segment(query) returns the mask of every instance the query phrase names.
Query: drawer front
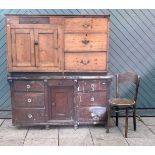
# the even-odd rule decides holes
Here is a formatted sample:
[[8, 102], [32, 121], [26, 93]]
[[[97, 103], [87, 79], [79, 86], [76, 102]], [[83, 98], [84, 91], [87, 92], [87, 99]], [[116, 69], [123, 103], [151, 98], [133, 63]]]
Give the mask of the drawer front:
[[51, 86], [73, 86], [74, 85], [74, 81], [72, 80], [48, 80], [48, 85]]
[[107, 51], [107, 33], [78, 33], [76, 34], [65, 34], [65, 50], [66, 52], [73, 51], [73, 52], [82, 51], [82, 52], [85, 51], [89, 52], [92, 51]]
[[91, 113], [92, 113], [90, 109], [91, 108], [93, 108], [93, 106], [91, 107], [79, 108], [78, 111], [79, 116], [78, 117], [78, 121], [81, 122], [86, 122], [90, 123], [95, 122], [95, 123], [99, 122], [104, 123], [102, 122], [106, 120], [106, 113], [102, 115], [99, 119], [95, 119], [95, 117], [93, 117]]
[[107, 32], [108, 28], [108, 19], [106, 18], [65, 18], [65, 31], [68, 32], [83, 31], [98, 31]]
[[93, 118], [92, 118], [90, 110], [89, 112], [89, 107], [84, 107], [86, 108], [79, 108], [78, 111], [78, 121], [83, 122], [93, 122]]
[[20, 108], [18, 109], [13, 109], [13, 122], [16, 123], [21, 123], [19, 122], [23, 123], [21, 122], [25, 123], [23, 122], [28, 123], [41, 123], [45, 122], [45, 109], [28, 109]]
[[44, 82], [42, 81], [14, 81], [14, 90], [17, 91], [32, 91], [43, 92], [44, 90]]
[[65, 53], [65, 70], [74, 71], [100, 71], [102, 72], [107, 70], [107, 53], [105, 52], [97, 52], [95, 53]]
[[13, 105], [16, 107], [44, 107], [44, 94], [42, 93], [31, 93], [33, 92], [29, 93], [25, 93], [15, 92], [13, 96]]
[[78, 93], [77, 97], [77, 101], [80, 106], [99, 105], [106, 105], [108, 101], [107, 100], [107, 93], [105, 92], [90, 92], [88, 93]]
[[49, 17], [20, 17], [19, 20], [19, 24], [49, 24]]
[[82, 92], [87, 91], [94, 91], [98, 90], [105, 91], [107, 90], [107, 82], [104, 80], [79, 80], [78, 83], [77, 91], [84, 91]]

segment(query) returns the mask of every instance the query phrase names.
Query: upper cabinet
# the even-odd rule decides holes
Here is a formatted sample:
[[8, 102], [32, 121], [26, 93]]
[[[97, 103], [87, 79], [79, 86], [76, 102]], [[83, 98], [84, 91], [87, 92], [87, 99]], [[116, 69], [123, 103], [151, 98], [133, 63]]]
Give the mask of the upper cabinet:
[[109, 37], [109, 16], [99, 15], [101, 16], [47, 16], [27, 15], [29, 16], [21, 15], [17, 16], [13, 15], [8, 15], [6, 19], [7, 19], [7, 46], [8, 64], [8, 68], [9, 72], [107, 72], [108, 55]]

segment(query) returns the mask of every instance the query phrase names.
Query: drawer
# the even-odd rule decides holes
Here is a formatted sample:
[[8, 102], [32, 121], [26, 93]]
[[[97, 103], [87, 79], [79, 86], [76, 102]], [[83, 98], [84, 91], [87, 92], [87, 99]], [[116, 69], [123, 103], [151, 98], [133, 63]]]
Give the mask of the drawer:
[[95, 123], [99, 122], [97, 123], [101, 122], [104, 123], [102, 122], [106, 120], [106, 114], [107, 113], [103, 114], [103, 116], [98, 119], [95, 119], [95, 117], [93, 117], [91, 113], [92, 113], [90, 109], [90, 108], [94, 107], [93, 106], [91, 107], [79, 108], [78, 111], [78, 116], [79, 114], [78, 118], [79, 122], [89, 122], [87, 123], [95, 122]]
[[108, 101], [107, 100], [107, 93], [105, 92], [91, 92], [87, 93], [78, 93], [77, 96], [77, 101], [80, 106], [84, 106], [99, 105], [106, 105]]
[[93, 122], [93, 119], [91, 115], [91, 112], [89, 111], [89, 107], [84, 107], [86, 108], [79, 108], [78, 111], [78, 120], [81, 122]]
[[48, 80], [48, 86], [73, 86], [74, 85], [74, 81], [72, 80]]
[[20, 17], [19, 20], [19, 24], [49, 24], [49, 17]]
[[16, 107], [44, 107], [44, 94], [42, 93], [34, 93], [30, 92], [32, 93], [15, 92], [13, 95], [13, 105]]
[[87, 91], [94, 91], [98, 90], [105, 91], [107, 90], [107, 82], [104, 80], [78, 80], [78, 84], [77, 91], [84, 91], [82, 92]]
[[66, 52], [73, 51], [71, 52], [83, 51], [81, 52], [85, 51], [89, 52], [92, 51], [107, 51], [108, 44], [107, 39], [107, 33], [75, 33], [71, 34], [65, 34], [65, 50]]
[[14, 81], [14, 90], [17, 91], [32, 91], [43, 92], [44, 90], [44, 82], [42, 81]]
[[82, 31], [86, 32], [84, 31], [98, 31], [107, 32], [108, 28], [108, 19], [106, 18], [65, 18], [65, 31], [68, 32]]
[[23, 108], [19, 108], [17, 109], [13, 109], [13, 122], [16, 123], [23, 123], [21, 122], [25, 123], [23, 122], [28, 123], [41, 123], [45, 122], [45, 109], [33, 109], [25, 108], [27, 109]]
[[107, 70], [107, 53], [105, 52], [94, 52], [96, 53], [92, 52], [94, 53], [65, 53], [65, 70], [70, 71], [77, 71], [81, 72], [86, 71], [99, 71], [103, 72]]

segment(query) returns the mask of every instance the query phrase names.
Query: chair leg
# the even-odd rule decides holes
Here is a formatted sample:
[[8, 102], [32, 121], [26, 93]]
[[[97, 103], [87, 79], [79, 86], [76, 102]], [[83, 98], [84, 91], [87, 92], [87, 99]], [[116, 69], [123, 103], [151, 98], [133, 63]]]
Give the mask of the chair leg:
[[125, 126], [125, 138], [127, 138], [128, 128], [128, 108], [126, 108], [126, 113]]
[[136, 108], [134, 106], [133, 111], [133, 121], [134, 131], [136, 131]]
[[119, 113], [119, 109], [120, 108], [116, 107], [116, 126], [118, 126], [118, 121]]
[[107, 114], [107, 126], [106, 133], [109, 133], [110, 120], [111, 114], [111, 109], [110, 105], [108, 105]]

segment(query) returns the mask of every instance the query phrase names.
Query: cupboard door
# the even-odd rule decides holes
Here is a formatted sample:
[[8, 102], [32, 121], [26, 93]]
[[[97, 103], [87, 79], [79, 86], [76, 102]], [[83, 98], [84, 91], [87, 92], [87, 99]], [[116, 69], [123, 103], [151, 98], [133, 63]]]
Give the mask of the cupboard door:
[[52, 67], [55, 68], [59, 68], [59, 66], [58, 43], [57, 29], [52, 29], [52, 28], [50, 29], [41, 29], [35, 30], [35, 41], [36, 57], [36, 66], [39, 67], [50, 67], [52, 71]]
[[12, 38], [11, 36], [12, 48], [12, 59], [13, 67], [33, 67], [35, 66], [34, 51], [34, 37], [33, 30], [31, 29], [12, 29], [11, 32]]
[[71, 86], [67, 86], [65, 87], [52, 87], [50, 93], [50, 97], [51, 113], [51, 119], [54, 120], [72, 120], [73, 118], [73, 87]]

